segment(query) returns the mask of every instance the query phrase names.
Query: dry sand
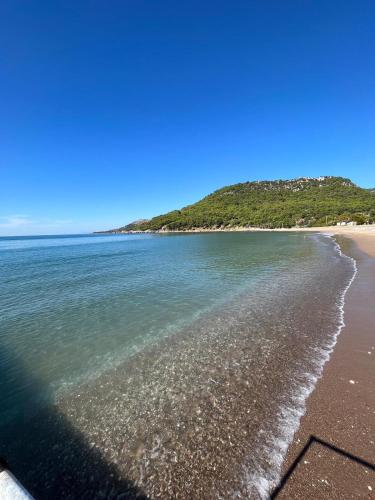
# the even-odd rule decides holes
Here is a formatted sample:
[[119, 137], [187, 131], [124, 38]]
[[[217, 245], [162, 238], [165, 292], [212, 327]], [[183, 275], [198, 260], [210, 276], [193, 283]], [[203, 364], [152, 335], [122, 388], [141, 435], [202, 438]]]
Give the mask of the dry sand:
[[345, 236], [353, 240], [359, 249], [368, 255], [375, 258], [375, 225], [365, 225], [361, 226], [333, 226], [314, 228], [299, 228], [294, 230], [297, 231], [321, 232], [341, 236]]
[[351, 229], [350, 231], [349, 227], [345, 232], [345, 227], [340, 231], [335, 230], [334, 233], [338, 235], [342, 235], [350, 238], [355, 241], [356, 245], [365, 253], [374, 258], [375, 258], [375, 227], [371, 227], [371, 229], [364, 227], [358, 227], [358, 230]]
[[[346, 296], [345, 313], [345, 325], [330, 360], [325, 367], [323, 375], [307, 403], [307, 408], [293, 442], [289, 449], [284, 465], [284, 472], [287, 471], [311, 436], [315, 436], [371, 464], [375, 464], [375, 322], [374, 318], [375, 304], [375, 229], [372, 225], [365, 227], [355, 227], [319, 228], [318, 230], [336, 234], [338, 242], [345, 253], [356, 259], [358, 270], [356, 277]], [[277, 499], [332, 499], [375, 498], [375, 470], [340, 454], [315, 441], [308, 449], [278, 495]]]

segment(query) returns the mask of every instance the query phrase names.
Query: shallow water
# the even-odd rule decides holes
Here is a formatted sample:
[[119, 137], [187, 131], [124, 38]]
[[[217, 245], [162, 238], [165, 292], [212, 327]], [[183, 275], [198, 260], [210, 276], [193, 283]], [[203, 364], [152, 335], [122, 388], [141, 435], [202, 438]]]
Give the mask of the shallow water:
[[342, 293], [353, 275], [353, 262], [338, 253], [332, 240], [317, 235], [228, 233], [222, 234], [109, 236], [27, 239], [0, 239], [1, 311], [0, 389], [2, 398], [1, 452], [8, 455], [28, 486], [42, 498], [117, 497], [126, 490], [128, 496], [144, 493], [153, 498], [198, 498], [263, 497], [275, 482], [281, 460], [303, 408], [304, 400], [314, 383], [329, 352], [340, 323]]

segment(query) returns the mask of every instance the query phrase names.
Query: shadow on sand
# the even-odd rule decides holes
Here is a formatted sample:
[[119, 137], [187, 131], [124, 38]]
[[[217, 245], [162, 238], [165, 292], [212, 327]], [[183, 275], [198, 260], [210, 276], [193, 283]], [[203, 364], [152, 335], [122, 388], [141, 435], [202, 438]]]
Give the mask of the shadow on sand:
[[[52, 403], [35, 412], [35, 400], [48, 389], [30, 375], [12, 354], [2, 349], [0, 353], [0, 392], [4, 406], [9, 406], [12, 399], [17, 398], [21, 401], [19, 414], [7, 423], [0, 426], [0, 456], [4, 458], [12, 471], [19, 480], [37, 500], [110, 499], [146, 499], [144, 493], [132, 482], [121, 476], [116, 466], [105, 460], [100, 450], [91, 446], [82, 434], [77, 431], [69, 420]], [[17, 396], [17, 389], [22, 387], [22, 393]]]
[[312, 446], [317, 444], [326, 448], [333, 452], [362, 466], [374, 472], [375, 472], [375, 465], [336, 446], [313, 435], [311, 435], [307, 442], [291, 465], [286, 472], [278, 485], [272, 493], [270, 499], [276, 499], [279, 494], [283, 489], [286, 485], [289, 479], [307, 452]]

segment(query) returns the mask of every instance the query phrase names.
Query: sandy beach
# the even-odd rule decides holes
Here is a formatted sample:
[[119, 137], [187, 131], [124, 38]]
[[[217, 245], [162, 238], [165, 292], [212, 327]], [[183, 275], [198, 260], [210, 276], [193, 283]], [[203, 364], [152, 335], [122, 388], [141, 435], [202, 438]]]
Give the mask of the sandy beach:
[[313, 440], [277, 496], [284, 499], [297, 498], [310, 499], [375, 498], [375, 471], [356, 459], [375, 464], [375, 335], [374, 326], [375, 288], [375, 231], [373, 227], [355, 227], [319, 228], [321, 232], [334, 233], [342, 251], [356, 260], [358, 270], [356, 278], [346, 294], [344, 314], [345, 325], [329, 361], [326, 365], [322, 377], [308, 400], [305, 415], [301, 418], [300, 426], [289, 449], [283, 468], [286, 473], [310, 438], [314, 436], [354, 456], [350, 459], [335, 449]]
[[271, 231], [286, 231], [309, 232], [319, 232], [327, 234], [347, 237], [354, 241], [358, 248], [369, 256], [375, 258], [375, 224], [370, 225], [348, 226], [334, 226], [318, 227], [304, 228], [282, 229], [275, 229]]

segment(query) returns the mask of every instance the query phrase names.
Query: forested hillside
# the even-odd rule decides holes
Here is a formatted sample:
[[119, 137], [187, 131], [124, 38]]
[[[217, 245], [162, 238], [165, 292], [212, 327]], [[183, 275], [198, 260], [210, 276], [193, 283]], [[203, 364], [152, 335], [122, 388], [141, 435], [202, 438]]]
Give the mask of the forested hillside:
[[245, 227], [266, 227], [270, 228], [304, 226], [333, 225], [340, 221], [355, 221], [359, 224], [375, 221], [375, 196], [373, 191], [356, 186], [351, 180], [339, 177], [319, 177], [317, 178], [301, 178], [290, 180], [262, 181], [240, 183], [219, 189], [196, 203], [153, 218], [147, 221], [137, 221], [121, 228], [116, 231], [129, 231], [184, 230], [196, 228], [221, 228], [238, 226]]

